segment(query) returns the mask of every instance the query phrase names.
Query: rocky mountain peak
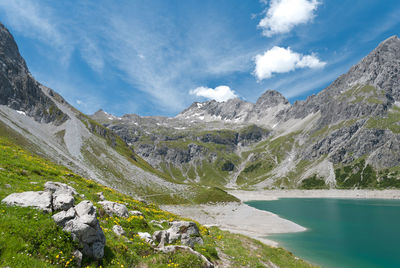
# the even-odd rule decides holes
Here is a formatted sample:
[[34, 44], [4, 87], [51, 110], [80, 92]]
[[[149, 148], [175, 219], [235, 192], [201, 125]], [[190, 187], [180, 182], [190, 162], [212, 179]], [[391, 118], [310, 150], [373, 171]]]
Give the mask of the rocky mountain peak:
[[5, 105], [24, 114], [32, 117], [39, 122], [60, 124], [67, 120], [68, 116], [62, 112], [48, 95], [56, 95], [52, 91], [45, 92], [42, 90], [43, 86], [38, 83], [32, 76], [29, 71], [24, 60], [19, 53], [18, 47], [13, 37], [3, 24], [0, 23], [0, 105]]
[[268, 90], [262, 94], [258, 99], [256, 103], [256, 106], [262, 106], [265, 108], [267, 108], [275, 106], [279, 104], [289, 104], [289, 102], [282, 94], [277, 91], [273, 90]]
[[359, 63], [352, 67], [349, 71], [343, 78], [348, 85], [360, 84], [371, 85], [379, 89], [384, 90], [387, 94], [392, 96], [395, 100], [400, 101], [400, 39], [396, 36], [392, 36], [379, 44], [372, 52], [362, 59]]
[[6, 67], [10, 67], [10, 65], [14, 65], [16, 67], [20, 67], [15, 69], [11, 71], [18, 71], [21, 67], [23, 70], [27, 70], [26, 64], [24, 60], [21, 56], [17, 45], [13, 37], [8, 30], [4, 25], [0, 23], [0, 60], [2, 71]]

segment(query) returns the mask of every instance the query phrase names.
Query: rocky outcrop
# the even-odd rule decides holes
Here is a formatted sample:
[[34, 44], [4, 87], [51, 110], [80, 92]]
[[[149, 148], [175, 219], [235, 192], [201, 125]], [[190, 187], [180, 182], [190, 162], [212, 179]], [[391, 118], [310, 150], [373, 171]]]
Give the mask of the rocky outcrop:
[[129, 215], [129, 213], [127, 207], [124, 205], [119, 203], [108, 201], [102, 201], [98, 203], [102, 206], [106, 213], [110, 216], [115, 216], [127, 218]]
[[46, 182], [44, 186], [46, 191], [51, 192], [53, 197], [53, 202], [52, 206], [54, 211], [64, 210], [68, 210], [70, 208], [74, 205], [74, 199], [73, 195], [77, 194], [76, 190], [72, 187], [62, 183], [48, 181], [50, 182]]
[[151, 235], [149, 233], [145, 232], [138, 232], [138, 236], [143, 240], [148, 243], [152, 245], [154, 245], [154, 242]]
[[2, 200], [2, 202], [8, 205], [13, 206], [27, 207], [31, 207], [42, 210], [46, 212], [52, 212], [52, 195], [50, 192], [44, 191], [39, 191], [35, 192], [31, 191], [27, 191], [29, 192], [15, 193], [11, 194]]
[[171, 227], [167, 230], [155, 231], [152, 237], [154, 241], [159, 243], [159, 248], [167, 244], [173, 243], [179, 240], [182, 244], [193, 248], [195, 244], [203, 244], [203, 241], [196, 223], [192, 222], [184, 221], [177, 221], [170, 223]]
[[130, 210], [129, 213], [129, 215], [138, 216], [144, 216], [143, 213], [137, 210]]
[[44, 185], [45, 190], [53, 193], [54, 194], [63, 194], [76, 195], [78, 194], [76, 190], [72, 187], [68, 185], [63, 183], [57, 182], [47, 181]]
[[90, 201], [86, 200], [79, 203], [78, 205], [74, 206], [74, 195], [78, 194], [74, 188], [64, 183], [54, 182], [49, 181], [45, 185], [45, 191], [15, 193], [8, 196], [1, 201], [11, 206], [31, 207], [48, 212], [61, 211], [53, 215], [52, 218], [58, 226], [62, 227], [64, 231], [71, 233], [72, 238], [79, 243], [83, 250], [84, 255], [94, 259], [101, 259], [104, 255], [104, 248], [106, 240], [105, 236], [100, 226], [96, 213], [96, 209]]
[[25, 207], [31, 207], [36, 208], [42, 210], [46, 212], [50, 212], [62, 210], [67, 210], [74, 205], [74, 199], [73, 195], [77, 194], [76, 190], [72, 187], [62, 183], [48, 181], [45, 185], [45, 191], [37, 191], [35, 192], [31, 191], [20, 193], [14, 193], [8, 196], [1, 201], [9, 205]]
[[71, 233], [72, 238], [80, 244], [83, 248], [83, 254], [94, 259], [101, 259], [104, 255], [104, 248], [106, 240], [105, 236], [101, 228], [96, 215], [96, 209], [90, 201], [86, 200], [81, 202], [76, 206], [66, 211], [62, 211], [54, 215], [53, 216], [54, 221], [67, 232]]

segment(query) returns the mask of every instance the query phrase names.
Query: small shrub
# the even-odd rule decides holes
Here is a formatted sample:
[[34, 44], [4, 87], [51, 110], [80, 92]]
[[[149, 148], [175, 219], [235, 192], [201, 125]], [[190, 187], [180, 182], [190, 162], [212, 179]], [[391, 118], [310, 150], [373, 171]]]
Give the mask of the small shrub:
[[328, 188], [324, 180], [319, 178], [315, 175], [314, 176], [304, 179], [301, 184], [300, 188], [303, 189], [324, 189]]

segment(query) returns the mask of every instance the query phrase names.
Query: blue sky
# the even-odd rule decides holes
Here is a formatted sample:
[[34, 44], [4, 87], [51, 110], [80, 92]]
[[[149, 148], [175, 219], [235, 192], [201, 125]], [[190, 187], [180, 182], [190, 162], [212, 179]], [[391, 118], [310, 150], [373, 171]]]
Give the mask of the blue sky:
[[80, 110], [90, 114], [101, 108], [116, 115], [135, 113], [142, 115], [161, 115], [174, 116], [195, 101], [203, 101], [212, 98], [222, 101], [236, 96], [254, 102], [267, 89], [277, 89], [292, 102], [304, 98], [323, 89], [388, 37], [400, 34], [400, 2], [396, 0], [273, 0], [269, 1], [211, 0], [193, 1], [189, 0], [85, 1], [19, 0], [12, 1], [0, 0], [0, 19], [14, 36], [31, 72], [39, 82], [54, 89]]

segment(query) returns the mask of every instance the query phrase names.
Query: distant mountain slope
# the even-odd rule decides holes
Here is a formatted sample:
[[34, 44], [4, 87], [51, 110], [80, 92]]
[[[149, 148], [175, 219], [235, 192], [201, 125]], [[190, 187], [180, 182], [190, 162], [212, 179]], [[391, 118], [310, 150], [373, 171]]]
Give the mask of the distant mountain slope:
[[290, 108], [290, 105], [287, 99], [278, 92], [273, 90], [268, 90], [259, 98], [255, 104], [248, 102], [246, 102], [238, 98], [232, 99], [225, 102], [218, 102], [214, 100], [203, 103], [195, 102], [188, 108], [175, 117], [185, 122], [206, 122], [219, 121], [235, 123], [255, 123], [267, 127], [272, 127], [277, 124], [278, 116], [279, 113]]
[[111, 129], [127, 142], [135, 146], [136, 152], [160, 170], [168, 172], [177, 179], [194, 181], [205, 184], [231, 187], [258, 188], [336, 187], [341, 188], [358, 187], [380, 188], [400, 186], [397, 178], [400, 168], [400, 38], [393, 36], [384, 41], [373, 51], [347, 72], [318, 94], [290, 105], [284, 97], [275, 91], [266, 91], [255, 104], [236, 99], [221, 103], [214, 101], [195, 103], [174, 118], [142, 117], [135, 115], [125, 115], [119, 119], [100, 111], [92, 117]]
[[[122, 139], [113, 132], [81, 113], [69, 104], [59, 95], [52, 90], [42, 85], [33, 78], [19, 53], [18, 48], [13, 38], [6, 28], [0, 24], [0, 134], [16, 140], [19, 144], [32, 151], [67, 167], [81, 175], [126, 193], [152, 200], [174, 203], [201, 199], [207, 189], [193, 185], [186, 185], [176, 181], [169, 175], [155, 169], [145, 161]], [[222, 191], [215, 189], [210, 189], [211, 199], [220, 200], [237, 200]]]

